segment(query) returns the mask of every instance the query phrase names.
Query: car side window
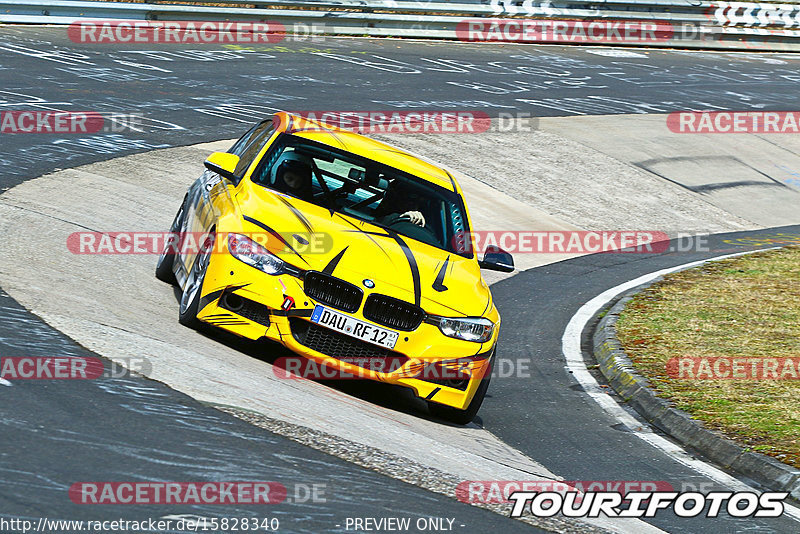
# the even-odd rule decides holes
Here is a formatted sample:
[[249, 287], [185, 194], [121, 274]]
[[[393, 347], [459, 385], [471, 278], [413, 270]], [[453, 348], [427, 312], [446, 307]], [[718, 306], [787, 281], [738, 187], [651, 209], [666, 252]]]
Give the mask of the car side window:
[[239, 156], [240, 159], [233, 173], [241, 177], [246, 171], [256, 156], [264, 146], [276, 129], [272, 120], [268, 120], [259, 124], [252, 129], [236, 143], [231, 148], [228, 152]]
[[226, 152], [237, 155], [241, 155], [242, 151], [243, 151], [254, 132], [261, 124], [257, 124], [249, 130], [232, 145], [230, 149]]

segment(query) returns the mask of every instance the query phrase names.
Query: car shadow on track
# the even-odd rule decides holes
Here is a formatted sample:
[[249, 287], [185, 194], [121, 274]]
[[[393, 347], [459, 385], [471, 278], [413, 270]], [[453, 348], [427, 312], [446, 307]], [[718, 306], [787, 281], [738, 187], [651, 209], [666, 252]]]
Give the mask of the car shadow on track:
[[[338, 380], [319, 379], [313, 381], [364, 401], [395, 411], [404, 413], [442, 425], [457, 427], [461, 426], [435, 417], [430, 414], [426, 402], [415, 396], [409, 388], [364, 379]], [[226, 331], [208, 325], [199, 333], [207, 338], [280, 369], [280, 374], [274, 369], [265, 367], [263, 372], [291, 380], [312, 380], [292, 375], [284, 366], [288, 358], [296, 358], [297, 354], [278, 343], [264, 338], [255, 341], [240, 337]], [[179, 303], [181, 295], [180, 288], [174, 287], [174, 293]], [[482, 421], [478, 415], [472, 423], [482, 427]], [[487, 399], [492, 396], [487, 394]]]

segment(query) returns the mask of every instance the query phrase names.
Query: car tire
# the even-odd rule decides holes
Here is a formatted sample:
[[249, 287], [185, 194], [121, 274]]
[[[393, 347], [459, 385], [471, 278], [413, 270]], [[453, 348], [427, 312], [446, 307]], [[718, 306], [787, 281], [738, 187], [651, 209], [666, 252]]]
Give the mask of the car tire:
[[[173, 271], [176, 255], [174, 252], [170, 254], [167, 253], [172, 243], [168, 239], [157, 261], [155, 272], [156, 278], [161, 281], [173, 285], [177, 285], [177, 280]], [[183, 224], [183, 217], [186, 198], [185, 198], [179, 209], [171, 226], [170, 231], [171, 234], [180, 232]]]
[[179, 322], [183, 325], [198, 330], [203, 330], [205, 324], [197, 318], [202, 291], [202, 288], [205, 276], [214, 246], [215, 234], [211, 232], [207, 237], [196, 258], [194, 264], [187, 277], [186, 283], [182, 294], [179, 306]]
[[461, 425], [465, 425], [471, 422], [477, 414], [481, 406], [487, 392], [489, 385], [494, 364], [494, 350], [486, 374], [482, 380], [469, 405], [464, 410], [429, 401], [428, 406], [429, 412], [435, 417], [453, 423]]

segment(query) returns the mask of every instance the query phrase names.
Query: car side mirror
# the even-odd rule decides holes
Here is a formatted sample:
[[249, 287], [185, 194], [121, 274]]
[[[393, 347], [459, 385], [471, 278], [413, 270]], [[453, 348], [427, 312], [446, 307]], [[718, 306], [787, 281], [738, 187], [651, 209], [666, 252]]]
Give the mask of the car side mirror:
[[240, 181], [241, 178], [235, 175], [234, 172], [238, 164], [240, 159], [238, 155], [222, 152], [214, 152], [205, 160], [204, 164], [207, 169], [215, 173], [236, 183]]
[[481, 269], [493, 270], [503, 272], [514, 272], [514, 263], [512, 255], [496, 246], [488, 246], [485, 252], [483, 260], [478, 262]]

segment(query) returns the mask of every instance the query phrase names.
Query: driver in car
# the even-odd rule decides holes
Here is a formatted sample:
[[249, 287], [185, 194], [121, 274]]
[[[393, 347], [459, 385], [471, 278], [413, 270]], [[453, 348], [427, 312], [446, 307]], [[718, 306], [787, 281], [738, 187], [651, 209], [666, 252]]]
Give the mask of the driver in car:
[[420, 227], [425, 227], [426, 223], [424, 216], [417, 208], [419, 204], [419, 199], [417, 194], [401, 186], [397, 185], [390, 188], [384, 200], [381, 204], [381, 211], [385, 214], [378, 220], [383, 224], [389, 226], [398, 222], [409, 222]]

